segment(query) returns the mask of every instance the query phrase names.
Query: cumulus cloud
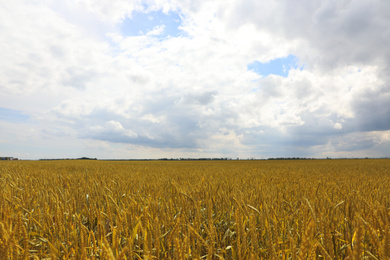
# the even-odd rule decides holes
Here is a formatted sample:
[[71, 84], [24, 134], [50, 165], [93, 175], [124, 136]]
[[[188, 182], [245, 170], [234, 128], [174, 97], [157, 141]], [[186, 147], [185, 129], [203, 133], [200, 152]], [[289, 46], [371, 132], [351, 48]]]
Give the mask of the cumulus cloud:
[[[369, 1], [355, 0], [316, 2], [305, 0], [293, 3], [287, 0], [259, 1], [167, 1], [163, 0], [105, 1], [74, 0], [57, 5], [56, 1], [29, 1], [17, 0], [0, 5], [0, 46], [2, 50], [0, 62], [0, 91], [2, 135], [7, 135], [7, 150], [13, 143], [31, 157], [56, 157], [75, 150], [90, 156], [106, 158], [122, 155], [129, 157], [212, 157], [323, 156], [388, 156], [390, 121], [390, 77], [387, 72], [390, 67], [390, 3], [382, 0]], [[122, 34], [121, 26], [125, 20], [136, 19], [135, 13], [155, 14], [163, 12], [165, 20], [173, 12], [181, 34], [164, 36], [164, 31], [170, 29], [168, 24], [158, 24], [146, 33], [135, 35]], [[249, 64], [274, 64], [270, 61], [293, 56], [297, 59], [297, 66], [287, 66], [285, 75], [267, 74], [248, 69]], [[13, 110], [27, 116], [30, 120], [17, 123], [3, 120], [11, 116]], [[29, 145], [24, 147], [22, 127], [29, 130]], [[35, 148], [43, 145], [47, 147], [36, 155], [32, 155]], [[67, 147], [60, 153], [53, 145]]]

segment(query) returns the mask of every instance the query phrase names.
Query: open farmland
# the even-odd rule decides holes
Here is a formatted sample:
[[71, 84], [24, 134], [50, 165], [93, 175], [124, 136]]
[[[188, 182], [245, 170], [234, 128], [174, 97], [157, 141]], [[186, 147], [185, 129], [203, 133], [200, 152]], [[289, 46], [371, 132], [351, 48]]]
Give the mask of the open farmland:
[[304, 160], [298, 161], [118, 161], [12, 161], [0, 163], [0, 259], [200, 259], [363, 259], [387, 259], [390, 255], [390, 160]]

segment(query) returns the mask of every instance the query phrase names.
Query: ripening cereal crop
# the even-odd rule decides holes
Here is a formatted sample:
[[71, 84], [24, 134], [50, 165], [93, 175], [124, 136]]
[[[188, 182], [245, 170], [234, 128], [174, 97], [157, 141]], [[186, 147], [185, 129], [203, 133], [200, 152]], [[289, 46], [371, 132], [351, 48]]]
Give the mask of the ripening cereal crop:
[[12, 161], [0, 163], [0, 259], [333, 259], [388, 259], [390, 255], [390, 160], [324, 160], [268, 161], [86, 161], [71, 160], [67, 161]]

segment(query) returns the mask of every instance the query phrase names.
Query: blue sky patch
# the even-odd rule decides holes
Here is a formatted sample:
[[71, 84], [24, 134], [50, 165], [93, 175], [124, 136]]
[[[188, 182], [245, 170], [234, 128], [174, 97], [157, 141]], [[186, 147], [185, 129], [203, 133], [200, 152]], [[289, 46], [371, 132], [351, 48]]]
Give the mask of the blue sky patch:
[[160, 35], [156, 35], [156, 37], [165, 37], [169, 36], [176, 37], [182, 33], [179, 27], [182, 21], [178, 13], [174, 12], [164, 13], [160, 10], [146, 13], [142, 12], [133, 12], [131, 18], [127, 17], [121, 25], [121, 31], [124, 36], [135, 36], [144, 35], [151, 31], [158, 26], [164, 26], [164, 30]]
[[15, 123], [20, 123], [27, 122], [30, 118], [29, 116], [22, 113], [21, 111], [10, 109], [0, 107], [0, 120]]
[[[264, 77], [265, 77], [272, 74], [274, 75], [278, 75], [283, 77], [287, 77], [290, 69], [294, 69], [298, 68], [298, 59], [295, 55], [291, 55], [282, 58], [278, 58], [265, 63], [262, 63], [258, 61], [255, 61], [247, 65], [247, 69], [253, 71], [258, 74]], [[303, 66], [299, 69], [303, 70]]]

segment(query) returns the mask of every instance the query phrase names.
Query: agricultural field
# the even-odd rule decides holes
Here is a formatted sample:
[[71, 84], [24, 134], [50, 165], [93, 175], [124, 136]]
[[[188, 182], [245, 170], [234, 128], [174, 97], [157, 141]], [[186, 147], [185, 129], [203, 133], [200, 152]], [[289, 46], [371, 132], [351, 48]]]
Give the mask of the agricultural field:
[[80, 160], [58, 161], [5, 161], [0, 163], [0, 259], [388, 259], [390, 255], [390, 160], [307, 160], [285, 161], [96, 161]]

